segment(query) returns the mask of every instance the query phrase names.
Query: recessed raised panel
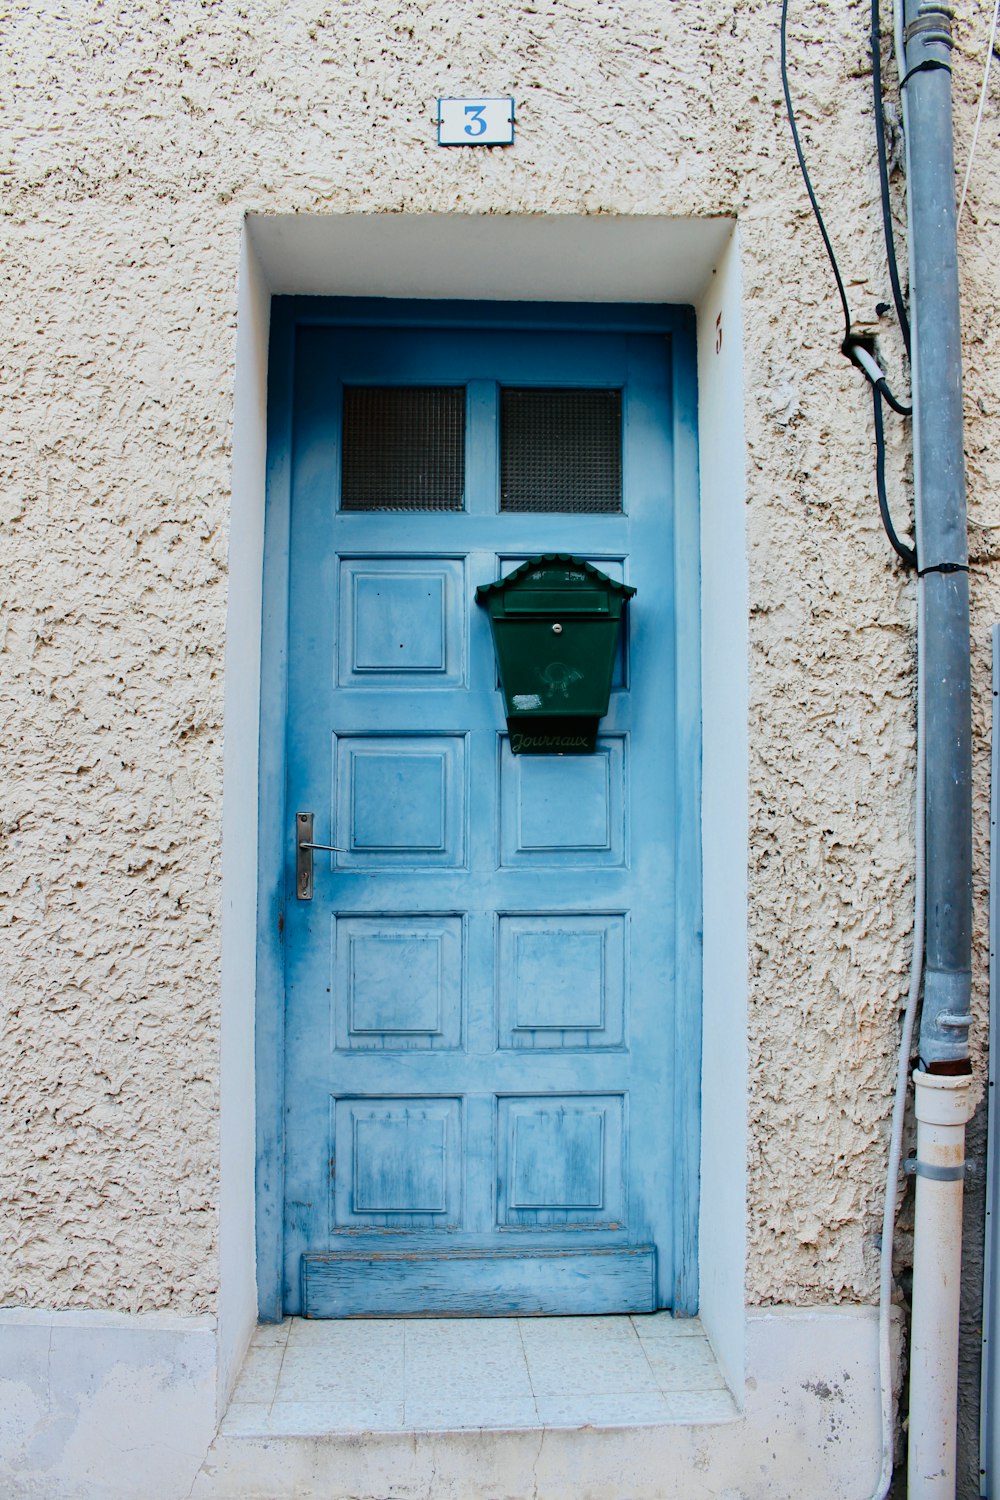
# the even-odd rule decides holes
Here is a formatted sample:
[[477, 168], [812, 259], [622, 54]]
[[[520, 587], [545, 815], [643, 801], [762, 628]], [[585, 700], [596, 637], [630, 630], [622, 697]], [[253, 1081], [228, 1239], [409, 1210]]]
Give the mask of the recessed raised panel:
[[569, 1024], [586, 1029], [602, 1028], [604, 1020], [604, 977], [603, 934], [599, 932], [527, 930], [519, 932], [514, 939], [514, 1025], [518, 1029], [565, 1027]]
[[600, 738], [593, 756], [513, 756], [506, 736], [501, 740], [501, 862], [505, 865], [605, 866], [625, 863], [625, 741], [623, 737]]
[[458, 916], [350, 916], [334, 917], [333, 1003], [335, 1044], [342, 1049], [405, 1050], [459, 1046], [462, 1032], [462, 918]]
[[409, 558], [366, 558], [342, 558], [340, 570], [339, 682], [343, 685], [378, 688], [398, 687], [453, 687], [464, 682], [464, 564], [461, 560]]
[[465, 742], [463, 736], [408, 736], [336, 737], [335, 764], [338, 843], [344, 848], [334, 856], [337, 867], [374, 869], [462, 865], [465, 857]]
[[501, 1227], [546, 1228], [581, 1226], [619, 1228], [624, 1218], [622, 1153], [624, 1100], [621, 1095], [503, 1098], [499, 1100], [497, 1221]]
[[499, 1045], [503, 1048], [593, 1048], [621, 1046], [624, 1033], [625, 959], [626, 918], [621, 914], [568, 914], [500, 916], [498, 926], [498, 993]]
[[335, 1101], [334, 1200], [334, 1229], [366, 1228], [411, 1229], [424, 1226], [455, 1227], [461, 1219], [461, 1107], [459, 1099], [342, 1099]]
[[355, 579], [354, 616], [354, 669], [355, 673], [415, 672], [437, 674], [445, 668], [444, 588], [442, 578], [427, 573], [410, 575], [379, 574]]
[[437, 853], [443, 851], [445, 842], [445, 792], [446, 770], [444, 757], [438, 752], [409, 749], [404, 752], [371, 749], [354, 753], [352, 769], [352, 806], [351, 839], [352, 849], [377, 852], [406, 851]]

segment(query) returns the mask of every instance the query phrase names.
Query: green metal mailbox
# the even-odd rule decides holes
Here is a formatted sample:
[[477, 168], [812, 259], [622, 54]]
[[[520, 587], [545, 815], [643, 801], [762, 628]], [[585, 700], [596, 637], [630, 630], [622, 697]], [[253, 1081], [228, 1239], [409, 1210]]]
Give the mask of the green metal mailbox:
[[588, 754], [594, 752], [599, 719], [608, 711], [615, 659], [626, 605], [636, 588], [615, 581], [582, 558], [570, 554], [550, 553], [530, 558], [506, 577], [477, 587], [476, 602], [488, 608], [513, 754]]

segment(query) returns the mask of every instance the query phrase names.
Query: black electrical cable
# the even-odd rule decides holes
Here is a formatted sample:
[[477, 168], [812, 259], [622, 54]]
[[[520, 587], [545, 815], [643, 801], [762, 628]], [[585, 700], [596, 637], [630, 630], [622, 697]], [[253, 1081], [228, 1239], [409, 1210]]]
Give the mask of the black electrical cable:
[[914, 548], [901, 541], [896, 531], [890, 514], [886, 489], [885, 472], [885, 442], [882, 407], [883, 393], [877, 384], [872, 386], [876, 449], [876, 475], [878, 502], [882, 522], [887, 536], [896, 553], [907, 566], [913, 568], [917, 567], [917, 555]]
[[912, 416], [912, 406], [901, 403], [892, 393], [884, 377], [874, 383], [874, 387], [884, 398], [893, 411], [902, 416]]
[[879, 0], [871, 0], [871, 37], [873, 97], [884, 238], [892, 293], [901, 332], [908, 359], [910, 356], [910, 326], [899, 275], [891, 213], [881, 78], [880, 40], [881, 36]]
[[782, 0], [780, 39], [780, 62], [782, 83], [787, 114], [799, 165], [810, 201], [834, 275], [843, 311], [845, 326], [845, 345], [852, 340], [851, 316], [844, 284], [807, 167], [799, 135], [789, 87], [787, 64], [787, 24], [788, 0]]
[[[900, 541], [890, 516], [885, 481], [885, 447], [882, 403], [884, 399], [899, 415], [910, 415], [913, 409], [897, 400], [881, 372], [876, 375], [858, 358], [857, 351], [862, 349], [872, 364], [870, 343], [853, 332], [849, 305], [845, 287], [806, 164], [791, 98], [787, 62], [787, 21], [789, 0], [782, 0], [780, 35], [780, 67], [785, 105], [800, 170], [835, 279], [844, 317], [845, 333], [840, 350], [865, 376], [872, 388], [876, 439], [876, 479], [880, 514], [889, 541], [899, 556], [908, 566], [915, 567], [918, 561], [915, 549]], [[878, 66], [878, 13], [873, 0], [873, 69]], [[884, 126], [881, 113], [880, 67], [877, 113], [878, 126]], [[905, 316], [900, 288], [900, 299], [901, 327]], [[884, 226], [891, 234], [891, 219], [884, 218]], [[905, 338], [909, 350], [909, 325], [907, 320]], [[887, 200], [883, 198], [883, 216], [888, 214]], [[895, 269], [894, 295], [899, 276]], [[880, 176], [882, 169], [882, 155], [880, 151]], [[895, 267], [894, 249], [891, 264]], [[881, 142], [884, 150], [884, 129]]]
[[[789, 0], [782, 0], [780, 63], [783, 90], [787, 114], [800, 170], [835, 279], [844, 317], [845, 333], [840, 350], [874, 385], [876, 377], [854, 356], [857, 348], [868, 348], [868, 340], [854, 333], [846, 289], [826, 226], [818, 202], [805, 159], [791, 98], [787, 64], [787, 17]], [[883, 388], [883, 394], [893, 410], [902, 415], [909, 415], [911, 411], [894, 397], [883, 375], [879, 382]]]

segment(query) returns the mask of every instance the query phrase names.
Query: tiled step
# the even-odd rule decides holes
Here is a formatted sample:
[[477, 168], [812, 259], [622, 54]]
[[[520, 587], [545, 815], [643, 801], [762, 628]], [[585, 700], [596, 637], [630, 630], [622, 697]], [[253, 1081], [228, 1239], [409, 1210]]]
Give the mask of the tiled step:
[[[273, 1500], [312, 1497], [432, 1496], [434, 1500], [481, 1500], [525, 1496], [662, 1496], [663, 1465], [677, 1467], [694, 1428], [735, 1421], [738, 1414], [699, 1322], [659, 1314], [633, 1317], [387, 1320], [330, 1322], [292, 1321], [258, 1330], [216, 1440], [192, 1492], [191, 1500]], [[553, 1469], [544, 1491], [537, 1487], [542, 1452]], [[623, 1467], [636, 1472], [628, 1490], [621, 1489]]]

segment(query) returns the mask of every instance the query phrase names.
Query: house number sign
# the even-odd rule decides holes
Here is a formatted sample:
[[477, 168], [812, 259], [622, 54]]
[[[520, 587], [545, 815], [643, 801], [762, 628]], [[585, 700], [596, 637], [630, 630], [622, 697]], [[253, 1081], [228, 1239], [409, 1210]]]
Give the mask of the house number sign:
[[476, 98], [438, 98], [438, 145], [493, 145], [512, 144], [514, 139], [514, 100], [510, 97], [480, 97]]

